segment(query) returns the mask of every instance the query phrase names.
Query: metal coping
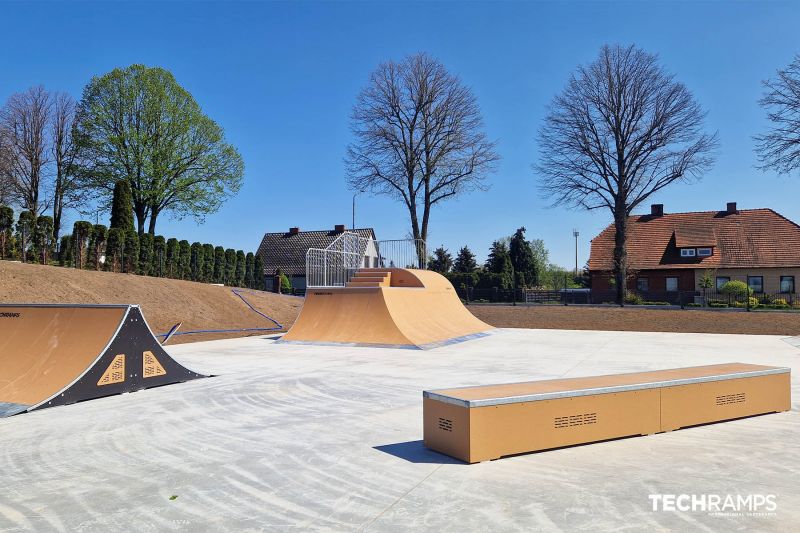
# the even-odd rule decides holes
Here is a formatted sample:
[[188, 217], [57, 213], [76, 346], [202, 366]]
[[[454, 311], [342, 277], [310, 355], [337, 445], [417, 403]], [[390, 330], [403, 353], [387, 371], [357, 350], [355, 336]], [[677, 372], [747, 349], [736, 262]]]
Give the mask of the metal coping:
[[[680, 379], [657, 381], [623, 385], [561, 391], [504, 397], [469, 400], [460, 399], [433, 391], [423, 391], [423, 397], [441, 402], [469, 408], [548, 400], [575, 397], [669, 387], [691, 384], [757, 377], [792, 372], [787, 366], [767, 369]], [[472, 387], [459, 387], [459, 389], [479, 388], [484, 386], [474, 386]]]
[[123, 308], [140, 307], [135, 304], [80, 304], [58, 303], [43, 303], [39, 304], [31, 303], [22, 303], [18, 304], [12, 303], [0, 303], [0, 307], [23, 307], [34, 308], [38, 307], [45, 308]]

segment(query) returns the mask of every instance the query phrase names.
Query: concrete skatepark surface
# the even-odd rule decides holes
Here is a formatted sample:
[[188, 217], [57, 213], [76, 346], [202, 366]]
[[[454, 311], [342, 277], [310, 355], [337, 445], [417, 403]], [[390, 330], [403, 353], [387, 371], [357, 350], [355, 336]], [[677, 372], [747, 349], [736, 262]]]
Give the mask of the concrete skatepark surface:
[[[179, 363], [216, 377], [30, 413], [0, 420], [0, 531], [260, 531], [311, 530], [348, 531], [599, 531], [618, 530], [683, 531], [792, 531], [800, 527], [800, 463], [797, 459], [800, 425], [797, 412], [800, 389], [800, 350], [778, 337], [691, 334], [540, 330], [500, 330], [487, 337], [428, 351], [330, 346], [276, 345], [273, 337], [254, 337], [166, 347]], [[652, 370], [734, 361], [792, 367], [793, 411], [647, 436], [554, 450], [468, 465], [422, 448], [422, 390], [492, 383]], [[774, 516], [711, 516], [707, 512], [653, 511], [648, 494], [776, 494]]]

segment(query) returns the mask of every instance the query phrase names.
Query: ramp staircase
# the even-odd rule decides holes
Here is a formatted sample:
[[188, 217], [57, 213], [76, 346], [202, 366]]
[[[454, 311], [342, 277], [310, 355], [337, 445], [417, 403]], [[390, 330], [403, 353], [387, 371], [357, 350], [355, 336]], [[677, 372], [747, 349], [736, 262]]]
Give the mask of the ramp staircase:
[[358, 269], [346, 284], [346, 287], [359, 288], [368, 288], [387, 287], [391, 286], [391, 271], [387, 269], [373, 268], [365, 269]]

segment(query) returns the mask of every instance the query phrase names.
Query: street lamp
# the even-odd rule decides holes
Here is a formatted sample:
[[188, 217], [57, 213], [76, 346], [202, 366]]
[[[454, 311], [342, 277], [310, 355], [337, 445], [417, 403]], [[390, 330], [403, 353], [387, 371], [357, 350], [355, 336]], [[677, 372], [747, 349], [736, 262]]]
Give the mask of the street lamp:
[[577, 229], [573, 229], [572, 234], [573, 232], [573, 236], [575, 239], [575, 276], [577, 279], [578, 275], [578, 242], [579, 232]]

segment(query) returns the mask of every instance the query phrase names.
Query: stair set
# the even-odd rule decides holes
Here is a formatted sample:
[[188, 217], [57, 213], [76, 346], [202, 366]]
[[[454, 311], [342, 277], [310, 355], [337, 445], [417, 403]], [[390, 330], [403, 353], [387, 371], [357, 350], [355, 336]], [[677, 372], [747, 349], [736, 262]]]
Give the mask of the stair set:
[[351, 288], [366, 288], [391, 287], [391, 269], [369, 268], [356, 270], [350, 281], [346, 282], [346, 287]]

